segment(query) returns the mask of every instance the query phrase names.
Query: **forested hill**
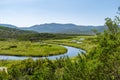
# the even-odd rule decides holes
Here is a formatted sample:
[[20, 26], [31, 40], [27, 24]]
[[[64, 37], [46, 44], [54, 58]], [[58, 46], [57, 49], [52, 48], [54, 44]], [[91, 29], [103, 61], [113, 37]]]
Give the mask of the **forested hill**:
[[22, 28], [20, 29], [27, 30], [31, 30], [36, 31], [42, 33], [59, 33], [74, 34], [93, 34], [93, 30], [95, 29], [99, 32], [103, 32], [106, 28], [105, 26], [86, 26], [71, 24], [66, 24], [54, 23], [50, 23], [48, 24], [44, 24], [36, 25], [29, 27]]
[[14, 28], [4, 27], [5, 26], [0, 26], [0, 38], [6, 38], [15, 37], [20, 35], [29, 34], [38, 33], [33, 31], [22, 30]]
[[65, 38], [63, 39], [68, 38], [70, 38], [74, 35], [61, 34], [57, 34], [43, 33], [39, 33], [34, 31], [26, 30], [21, 30], [17, 28], [12, 28], [1, 26], [0, 27], [0, 41], [3, 40], [13, 39], [22, 40], [36, 41], [40, 40], [51, 39], [60, 39]]

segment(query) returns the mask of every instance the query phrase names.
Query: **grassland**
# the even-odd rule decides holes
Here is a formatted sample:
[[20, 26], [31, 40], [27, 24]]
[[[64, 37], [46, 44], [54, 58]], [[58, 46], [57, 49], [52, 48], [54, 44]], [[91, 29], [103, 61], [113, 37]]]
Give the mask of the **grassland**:
[[41, 42], [37, 42], [23, 41], [0, 41], [0, 55], [10, 55], [14, 56], [12, 55], [17, 56], [49, 56], [62, 54], [68, 51], [67, 50], [67, 49], [63, 47], [58, 45], [59, 44], [63, 45], [70, 46], [78, 48], [80, 48], [87, 51], [89, 54], [89, 51], [93, 48], [97, 46], [96, 37], [97, 36], [74, 36], [74, 38], [66, 39], [53, 39], [45, 40]]
[[50, 56], [55, 55], [62, 54], [68, 51], [67, 50], [67, 49], [61, 46], [53, 44], [48, 44], [37, 42], [23, 41], [0, 41], [0, 55], [7, 55], [22, 56]]
[[[68, 39], [57, 39], [45, 40], [41, 42], [43, 43], [39, 42], [35, 42], [23, 41], [0, 41], [0, 54], [3, 55], [12, 55], [16, 56], [14, 55], [19, 56], [44, 56], [57, 55], [65, 53], [67, 51], [64, 47], [57, 45], [60, 44], [68, 46], [71, 46], [82, 49], [87, 51], [88, 54], [89, 52], [92, 48], [93, 48], [97, 46], [96, 37], [97, 36], [74, 36], [74, 38]], [[21, 63], [21, 60], [0, 60], [0, 64], [1, 66], [5, 66], [9, 67], [14, 64], [19, 63]], [[71, 59], [73, 63], [76, 59], [78, 59], [76, 54], [76, 57], [72, 57]]]
[[45, 43], [58, 44], [69, 46], [70, 46], [82, 49], [88, 52], [93, 48], [97, 46], [97, 43], [96, 36], [75, 36], [74, 38], [68, 39], [60, 39], [48, 40], [44, 41]]

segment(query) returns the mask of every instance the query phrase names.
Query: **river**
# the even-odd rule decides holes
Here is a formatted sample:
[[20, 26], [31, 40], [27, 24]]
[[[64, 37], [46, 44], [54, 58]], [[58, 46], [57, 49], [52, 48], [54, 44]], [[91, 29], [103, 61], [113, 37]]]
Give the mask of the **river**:
[[73, 57], [79, 55], [77, 54], [82, 52], [85, 53], [85, 51], [84, 50], [73, 47], [68, 46], [64, 46], [66, 49], [67, 47], [67, 52], [64, 54], [52, 56], [44, 57], [31, 57], [17, 56], [12, 56], [0, 55], [0, 60], [23, 60], [29, 58], [31, 58], [35, 60], [41, 58], [47, 58], [53, 60], [57, 58], [63, 57], [64, 56]]

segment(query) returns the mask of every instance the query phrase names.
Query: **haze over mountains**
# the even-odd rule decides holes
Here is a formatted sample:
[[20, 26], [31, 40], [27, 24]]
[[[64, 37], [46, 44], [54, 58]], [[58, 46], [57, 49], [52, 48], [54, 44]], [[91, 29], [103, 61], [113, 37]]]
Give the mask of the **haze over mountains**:
[[44, 24], [36, 25], [29, 27], [25, 28], [21, 28], [21, 29], [26, 30], [31, 30], [36, 31], [42, 33], [60, 33], [75, 34], [93, 34], [93, 31], [91, 30], [95, 29], [99, 31], [100, 32], [104, 31], [106, 28], [105, 26], [83, 26], [72, 24], [64, 24], [54, 23], [50, 23], [48, 24]]
[[53, 23], [48, 23], [50, 24], [46, 24], [34, 25], [30, 27], [17, 27], [13, 25], [4, 24], [0, 24], [0, 26], [4, 26], [12, 28], [17, 28], [23, 30], [30, 30], [35, 31], [41, 33], [59, 33], [74, 34], [93, 34], [93, 31], [91, 30], [95, 29], [99, 32], [102, 32], [106, 29], [108, 29], [104, 26], [84, 26], [72, 24], [67, 24]]
[[17, 26], [9, 24], [0, 24], [0, 26], [2, 26], [12, 28], [17, 28]]

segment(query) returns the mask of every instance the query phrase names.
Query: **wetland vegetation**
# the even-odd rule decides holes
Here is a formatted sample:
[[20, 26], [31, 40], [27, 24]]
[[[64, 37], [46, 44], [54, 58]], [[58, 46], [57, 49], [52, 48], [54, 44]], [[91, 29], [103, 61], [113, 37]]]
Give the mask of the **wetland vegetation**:
[[0, 54], [2, 55], [6, 55], [21, 56], [33, 56], [37, 57], [44, 56], [50, 56], [54, 55], [63, 54], [68, 51], [67, 50], [67, 49], [59, 45], [51, 44], [42, 43], [38, 42], [23, 41], [0, 41]]

